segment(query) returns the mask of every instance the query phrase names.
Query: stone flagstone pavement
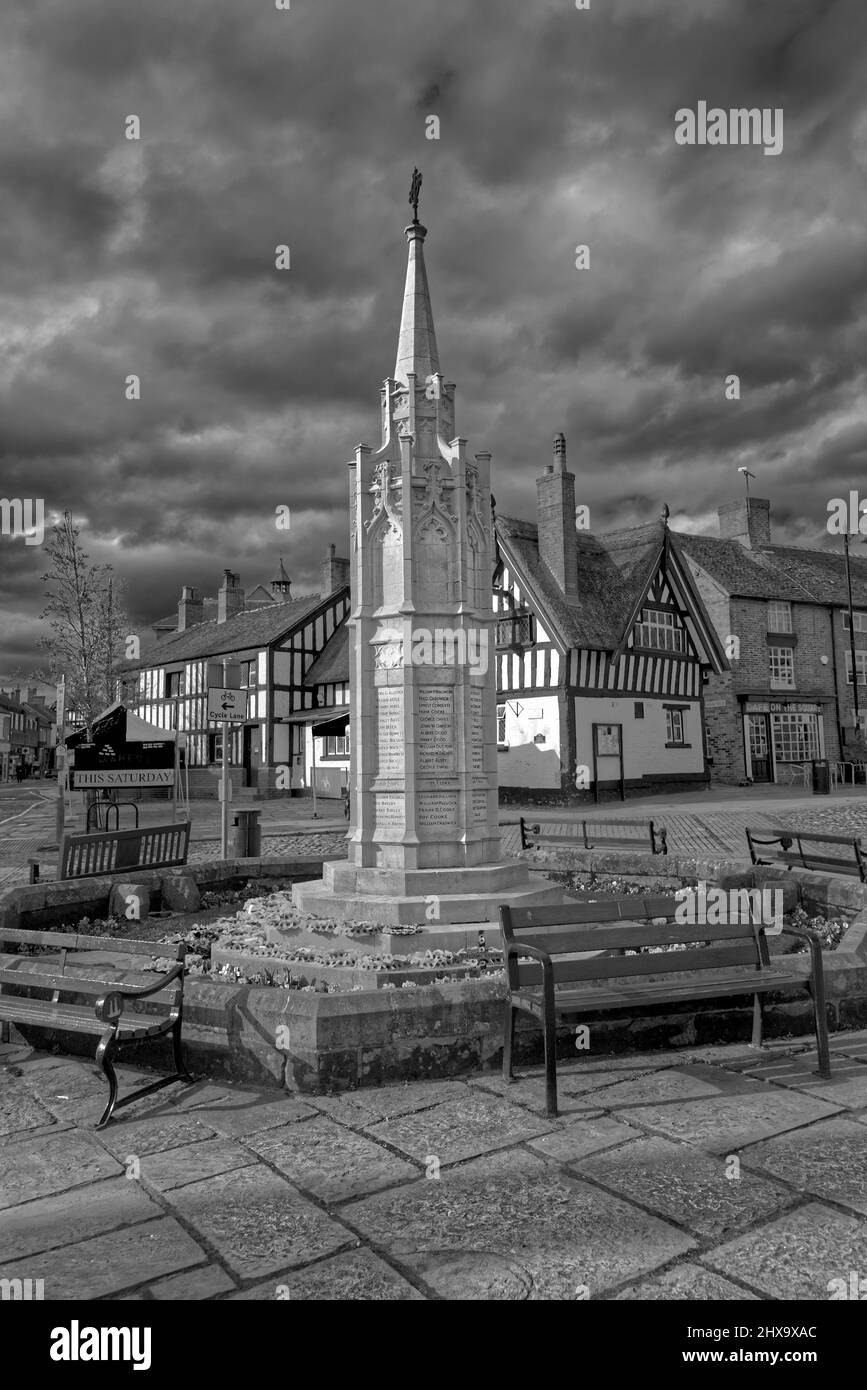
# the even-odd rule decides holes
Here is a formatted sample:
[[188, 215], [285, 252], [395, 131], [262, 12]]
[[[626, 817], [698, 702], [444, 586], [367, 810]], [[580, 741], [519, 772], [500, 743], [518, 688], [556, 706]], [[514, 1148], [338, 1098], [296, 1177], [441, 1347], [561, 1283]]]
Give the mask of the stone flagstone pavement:
[[[741, 1045], [581, 1060], [561, 1066], [561, 1117], [546, 1119], [538, 1071], [507, 1087], [497, 1073], [317, 1097], [258, 1092], [205, 1081], [145, 1098], [99, 1134], [92, 1127], [104, 1104], [105, 1085], [91, 1061], [0, 1046], [0, 1278], [45, 1279], [45, 1299], [271, 1300], [574, 1299], [828, 1300], [830, 1280], [867, 1276], [867, 1030], [833, 1038], [833, 1079], [819, 1080], [808, 1039], [775, 1044], [762, 1052]], [[143, 1074], [119, 1067], [122, 1088]]]

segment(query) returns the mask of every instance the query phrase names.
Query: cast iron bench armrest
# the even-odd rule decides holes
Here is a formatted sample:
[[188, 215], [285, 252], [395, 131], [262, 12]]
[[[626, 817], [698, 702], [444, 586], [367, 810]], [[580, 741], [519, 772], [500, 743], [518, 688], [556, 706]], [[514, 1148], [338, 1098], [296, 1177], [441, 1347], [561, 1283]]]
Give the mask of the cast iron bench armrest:
[[511, 956], [529, 956], [539, 961], [543, 971], [542, 990], [545, 1010], [554, 1009], [554, 988], [553, 963], [550, 954], [542, 948], [526, 943], [511, 941], [506, 944], [504, 963], [508, 968], [508, 961]]
[[[825, 998], [824, 971], [821, 940], [812, 929], [784, 926], [781, 935], [792, 935], [805, 940], [808, 944], [810, 952], [813, 1002], [817, 1014], [825, 1015]], [[819, 1071], [824, 1078], [830, 1077], [830, 1062], [826, 1036], [824, 1046], [817, 1038]]]
[[123, 1000], [128, 999], [144, 998], [157, 993], [173, 980], [179, 978], [183, 981], [184, 967], [184, 962], [180, 961], [165, 974], [160, 976], [155, 984], [143, 987], [128, 987], [110, 988], [95, 1001], [94, 1010], [98, 1019], [106, 1019], [106, 1001], [112, 997]]

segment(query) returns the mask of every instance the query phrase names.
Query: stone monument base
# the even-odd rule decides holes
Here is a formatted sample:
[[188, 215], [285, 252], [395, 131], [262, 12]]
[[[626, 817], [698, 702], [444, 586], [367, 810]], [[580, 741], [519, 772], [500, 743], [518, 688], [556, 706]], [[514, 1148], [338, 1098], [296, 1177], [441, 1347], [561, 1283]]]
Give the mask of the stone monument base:
[[516, 908], [567, 902], [562, 890], [552, 885], [542, 874], [531, 874], [523, 863], [509, 860], [467, 868], [424, 869], [364, 868], [340, 860], [323, 863], [323, 879], [293, 885], [293, 905], [312, 916], [390, 926], [420, 925], [435, 931], [438, 925], [497, 922], [499, 905], [505, 902]]

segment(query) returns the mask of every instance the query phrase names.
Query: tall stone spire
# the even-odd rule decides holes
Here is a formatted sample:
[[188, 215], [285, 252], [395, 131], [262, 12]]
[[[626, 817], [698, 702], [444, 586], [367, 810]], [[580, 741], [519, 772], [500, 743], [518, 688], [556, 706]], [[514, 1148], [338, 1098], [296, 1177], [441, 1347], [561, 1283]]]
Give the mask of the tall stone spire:
[[[419, 926], [431, 942], [468, 940], [451, 925], [495, 921], [501, 901], [530, 906], [563, 895], [547, 882], [530, 881], [525, 864], [501, 858], [497, 785], [497, 711], [495, 621], [492, 598], [493, 548], [489, 452], [467, 455], [467, 441], [456, 434], [454, 424], [455, 386], [440, 373], [423, 252], [426, 231], [416, 217], [406, 231], [409, 256], [395, 375], [381, 386], [382, 445], [377, 451], [359, 444], [351, 471], [351, 612], [348, 616], [350, 689], [350, 823], [346, 859], [324, 864], [322, 880], [293, 886], [293, 901], [300, 910], [333, 920]], [[416, 214], [421, 177], [415, 170], [410, 201]]]
[[423, 243], [428, 230], [415, 220], [405, 231], [409, 247], [406, 280], [394, 378], [404, 386], [408, 386], [408, 374], [415, 372], [418, 384], [424, 384], [428, 377], [440, 373], [439, 359], [423, 250]]

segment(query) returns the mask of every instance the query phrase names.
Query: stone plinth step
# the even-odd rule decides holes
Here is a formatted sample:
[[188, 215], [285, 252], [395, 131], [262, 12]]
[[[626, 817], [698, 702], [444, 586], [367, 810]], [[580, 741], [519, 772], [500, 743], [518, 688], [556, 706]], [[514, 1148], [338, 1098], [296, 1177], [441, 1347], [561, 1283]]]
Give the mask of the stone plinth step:
[[359, 867], [345, 860], [329, 861], [323, 864], [323, 882], [330, 891], [343, 895], [368, 894], [379, 896], [426, 897], [432, 893], [439, 896], [496, 893], [527, 887], [527, 865], [522, 861], [509, 859], [502, 861], [468, 867], [409, 869]]
[[425, 895], [350, 894], [331, 891], [322, 879], [293, 885], [293, 903], [297, 909], [316, 916], [388, 926], [417, 925], [427, 926], [443, 924], [496, 922], [500, 904], [507, 902], [514, 907], [526, 907], [565, 902], [569, 900], [561, 889], [552, 886], [544, 876], [527, 874], [522, 882], [478, 893], [437, 893], [434, 887]]

